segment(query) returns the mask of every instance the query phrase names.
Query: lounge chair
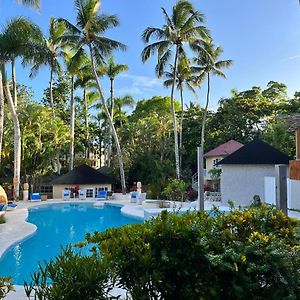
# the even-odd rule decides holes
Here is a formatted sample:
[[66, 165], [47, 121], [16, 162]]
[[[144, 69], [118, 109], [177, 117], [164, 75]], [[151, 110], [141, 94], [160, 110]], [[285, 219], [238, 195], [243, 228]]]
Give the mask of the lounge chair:
[[8, 203], [7, 206], [7, 210], [13, 210], [17, 208], [17, 204], [13, 203]]
[[134, 191], [132, 192], [130, 192], [130, 202], [133, 203], [137, 203], [138, 197], [138, 193]]
[[66, 189], [62, 191], [62, 196], [63, 200], [66, 200], [64, 201], [69, 200], [70, 200], [71, 196], [71, 191], [70, 190], [66, 190]]
[[98, 193], [96, 197], [96, 200], [106, 200], [107, 198], [107, 191], [103, 190], [99, 191], [98, 192]]
[[142, 205], [143, 201], [147, 200], [146, 199], [146, 193], [141, 193], [138, 197], [138, 201], [137, 199], [138, 204]]
[[30, 196], [30, 201], [33, 202], [37, 202], [41, 201], [41, 197], [40, 193], [31, 193]]
[[84, 189], [79, 189], [78, 196], [79, 200], [86, 200], [86, 190]]

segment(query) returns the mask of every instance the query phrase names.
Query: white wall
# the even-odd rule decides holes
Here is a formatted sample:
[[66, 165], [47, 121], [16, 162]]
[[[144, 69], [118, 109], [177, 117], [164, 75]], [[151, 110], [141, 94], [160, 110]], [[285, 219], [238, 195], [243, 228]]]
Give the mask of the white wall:
[[221, 188], [222, 202], [226, 203], [230, 200], [241, 206], [248, 205], [253, 201], [253, 196], [258, 194], [263, 202], [264, 200], [264, 178], [269, 176], [270, 177], [275, 177], [275, 169], [274, 165], [222, 165], [221, 184]]

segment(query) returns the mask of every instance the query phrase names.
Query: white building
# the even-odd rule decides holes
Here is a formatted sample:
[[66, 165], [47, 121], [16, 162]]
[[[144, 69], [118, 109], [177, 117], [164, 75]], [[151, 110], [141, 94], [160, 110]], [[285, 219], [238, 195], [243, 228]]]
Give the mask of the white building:
[[256, 138], [255, 140], [247, 144], [235, 152], [223, 159], [217, 164], [222, 166], [221, 183], [221, 190], [222, 202], [226, 204], [229, 200], [235, 202], [235, 204], [243, 206], [248, 205], [253, 201], [253, 197], [256, 195], [260, 196], [261, 200], [264, 201], [264, 177], [275, 177], [275, 164], [289, 164], [290, 157], [276, 149], [270, 145]]

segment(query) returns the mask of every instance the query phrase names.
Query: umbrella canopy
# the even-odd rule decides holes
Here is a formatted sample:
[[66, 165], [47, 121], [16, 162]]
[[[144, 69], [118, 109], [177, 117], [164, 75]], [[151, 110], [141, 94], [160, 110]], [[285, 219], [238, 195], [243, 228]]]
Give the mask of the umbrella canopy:
[[1, 185], [0, 188], [0, 204], [5, 205], [8, 203], [7, 196], [5, 191]]

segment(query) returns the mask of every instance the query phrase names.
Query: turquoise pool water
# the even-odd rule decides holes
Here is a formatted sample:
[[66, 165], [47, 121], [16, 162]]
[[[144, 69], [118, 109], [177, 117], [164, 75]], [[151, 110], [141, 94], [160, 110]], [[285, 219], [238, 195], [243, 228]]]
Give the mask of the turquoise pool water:
[[120, 207], [107, 205], [101, 208], [95, 208], [92, 203], [62, 203], [60, 204], [50, 204], [34, 207], [29, 210], [28, 222], [35, 224], [38, 228], [34, 235], [10, 248], [0, 259], [0, 276], [12, 276], [14, 284], [23, 285], [24, 281], [30, 281], [30, 272], [37, 270], [37, 263], [55, 257], [60, 251], [62, 246], [72, 243], [83, 241], [87, 232], [102, 231], [106, 230], [107, 228], [121, 226], [127, 224], [144, 222], [142, 220], [128, 217], [121, 214]]

